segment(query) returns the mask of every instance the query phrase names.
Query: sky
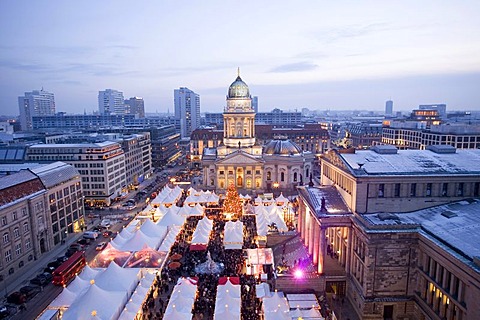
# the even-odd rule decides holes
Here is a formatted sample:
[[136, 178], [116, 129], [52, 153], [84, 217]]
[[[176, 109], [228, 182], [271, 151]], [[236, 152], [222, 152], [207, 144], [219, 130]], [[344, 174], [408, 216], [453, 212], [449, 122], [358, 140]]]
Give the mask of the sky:
[[234, 1], [121, 1], [1, 0], [0, 5], [0, 115], [18, 115], [18, 97], [29, 91], [41, 89], [55, 93], [56, 110], [71, 113], [90, 113], [98, 110], [98, 91], [110, 88], [122, 91], [125, 98], [139, 96], [144, 98], [146, 112], [173, 113], [173, 89], [186, 86], [200, 95], [202, 112], [222, 112], [228, 87], [235, 80], [239, 66], [242, 79], [249, 85], [251, 95], [259, 97], [259, 110], [265, 112], [276, 108], [291, 110], [305, 108], [321, 110], [384, 110], [386, 99], [394, 100], [394, 111], [410, 111], [420, 104], [447, 103], [447, 110], [480, 110], [480, 1], [407, 0], [401, 1], [256, 1], [252, 0]]

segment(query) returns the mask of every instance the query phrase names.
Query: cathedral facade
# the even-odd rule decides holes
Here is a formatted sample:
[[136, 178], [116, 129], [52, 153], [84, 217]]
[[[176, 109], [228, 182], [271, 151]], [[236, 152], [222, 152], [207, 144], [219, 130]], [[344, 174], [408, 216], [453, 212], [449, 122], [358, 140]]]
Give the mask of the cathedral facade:
[[314, 156], [311, 152], [305, 152], [296, 144], [283, 137], [269, 141], [263, 146], [256, 143], [255, 130], [255, 112], [252, 106], [252, 99], [247, 85], [238, 74], [235, 81], [230, 85], [226, 99], [226, 106], [223, 113], [224, 121], [223, 142], [215, 148], [204, 148], [202, 157], [203, 181], [204, 188], [223, 192], [233, 183], [240, 192], [255, 193], [272, 192], [277, 189], [287, 193], [294, 192], [296, 186], [308, 183], [313, 168]]

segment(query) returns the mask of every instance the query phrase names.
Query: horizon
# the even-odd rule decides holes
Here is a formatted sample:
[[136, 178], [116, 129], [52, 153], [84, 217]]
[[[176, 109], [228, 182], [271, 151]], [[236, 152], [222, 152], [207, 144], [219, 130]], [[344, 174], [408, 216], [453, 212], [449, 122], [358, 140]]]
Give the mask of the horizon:
[[[173, 1], [143, 3], [135, 5], [122, 1], [67, 3], [56, 0], [44, 3], [21, 1], [4, 3], [0, 16], [2, 43], [0, 49], [0, 108], [6, 115], [18, 115], [18, 96], [41, 88], [55, 94], [56, 112], [78, 113], [98, 111], [97, 92], [110, 88], [122, 91], [125, 99], [135, 96], [143, 97], [147, 113], [173, 111], [173, 90], [180, 87], [187, 87], [200, 95], [201, 112], [222, 112], [228, 87], [235, 79], [239, 66], [241, 76], [250, 88], [251, 95], [259, 97], [259, 111], [267, 112], [275, 108], [290, 110], [305, 108], [313, 110], [358, 110], [383, 111], [387, 100], [394, 100], [394, 111], [408, 112], [422, 104], [446, 103], [448, 111], [480, 111], [480, 93], [476, 85], [480, 80], [480, 23], [474, 14], [480, 6], [478, 2], [447, 3], [406, 1], [398, 4], [373, 1], [358, 4], [346, 2], [334, 3], [313, 3], [302, 1], [293, 6], [288, 2], [277, 2], [274, 6], [245, 0], [240, 11], [236, 5], [217, 1], [202, 3], [180, 4]], [[105, 23], [105, 11], [109, 20]]]

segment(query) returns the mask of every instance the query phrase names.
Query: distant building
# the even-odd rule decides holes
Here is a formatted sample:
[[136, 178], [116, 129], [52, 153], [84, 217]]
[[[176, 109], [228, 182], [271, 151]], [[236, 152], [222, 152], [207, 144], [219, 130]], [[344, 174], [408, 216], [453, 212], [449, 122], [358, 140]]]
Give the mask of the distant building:
[[34, 90], [31, 92], [25, 92], [25, 95], [18, 98], [21, 128], [23, 130], [29, 130], [33, 129], [32, 117], [37, 116], [46, 116], [55, 114], [55, 103], [54, 94], [43, 90], [43, 88], [40, 90]]
[[385, 115], [388, 116], [392, 116], [393, 114], [393, 101], [391, 100], [387, 100], [385, 106]]
[[181, 138], [189, 138], [193, 130], [194, 130], [200, 126], [200, 96], [191, 90], [185, 87], [183, 87], [174, 90], [174, 97], [175, 117], [180, 120], [180, 130]]
[[[290, 127], [300, 125], [302, 124], [302, 112], [286, 112], [276, 108], [269, 112], [262, 112], [256, 113], [255, 122], [257, 124], [266, 124], [279, 126]], [[218, 129], [222, 129], [224, 125], [222, 113], [205, 113], [205, 125], [216, 125]]]
[[99, 91], [98, 96], [98, 101], [99, 113], [102, 115], [106, 115], [115, 114], [120, 115], [127, 114], [124, 102], [123, 92], [117, 90], [111, 89], [107, 89], [103, 91]]
[[419, 105], [419, 109], [422, 110], [436, 110], [441, 118], [443, 118], [447, 117], [446, 104], [427, 104], [425, 105]]
[[258, 113], [258, 96], [253, 96], [252, 99], [252, 107], [255, 113]]
[[421, 126], [413, 122], [405, 122], [393, 121], [384, 126], [382, 132], [381, 143], [393, 145], [400, 149], [418, 149], [423, 150], [432, 145], [449, 145], [459, 149], [480, 149], [480, 125], [471, 125], [459, 123], [432, 125], [428, 128]]
[[364, 149], [374, 145], [382, 141], [382, 124], [372, 123], [353, 123], [348, 125], [347, 124], [346, 133], [351, 142], [351, 146], [357, 149]]
[[143, 98], [139, 97], [133, 97], [129, 99], [124, 101], [125, 106], [126, 110], [126, 114], [133, 114], [137, 116], [139, 118], [144, 118], [145, 116], [144, 102]]

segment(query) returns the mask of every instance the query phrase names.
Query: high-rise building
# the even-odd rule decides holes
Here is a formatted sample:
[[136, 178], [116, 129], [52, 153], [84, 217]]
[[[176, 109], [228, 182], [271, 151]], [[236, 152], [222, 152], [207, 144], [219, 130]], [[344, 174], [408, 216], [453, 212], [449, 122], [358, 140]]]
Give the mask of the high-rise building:
[[253, 96], [252, 99], [252, 108], [256, 114], [257, 112], [258, 114], [258, 96]]
[[387, 100], [385, 106], [385, 115], [389, 115], [387, 116], [393, 115], [393, 101], [391, 100]]
[[189, 89], [185, 87], [183, 87], [174, 90], [174, 97], [175, 117], [180, 120], [180, 128], [181, 138], [189, 138], [193, 130], [200, 126], [200, 98], [198, 94]]
[[103, 91], [99, 91], [98, 98], [99, 113], [103, 115], [107, 114], [126, 114], [126, 108], [125, 108], [123, 92], [116, 90], [111, 89], [107, 89]]
[[18, 98], [19, 109], [20, 117], [20, 121], [22, 130], [28, 130], [32, 129], [32, 117], [35, 116], [55, 115], [55, 105], [54, 94], [43, 90], [43, 88], [40, 90], [34, 90], [31, 92], [25, 92], [25, 95]]
[[139, 117], [137, 118], [144, 118], [145, 116], [144, 102], [143, 98], [139, 97], [133, 97], [129, 99], [124, 101], [126, 112], [128, 114], [133, 114], [137, 116]]

